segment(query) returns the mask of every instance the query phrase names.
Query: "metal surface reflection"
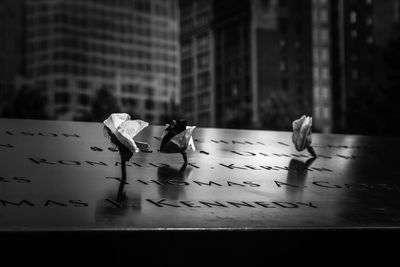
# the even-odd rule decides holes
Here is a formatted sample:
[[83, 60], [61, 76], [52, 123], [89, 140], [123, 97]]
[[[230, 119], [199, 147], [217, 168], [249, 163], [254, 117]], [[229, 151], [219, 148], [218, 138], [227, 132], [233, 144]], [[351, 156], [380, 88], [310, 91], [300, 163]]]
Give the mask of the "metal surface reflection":
[[183, 229], [281, 229], [398, 227], [400, 223], [400, 167], [397, 163], [399, 143], [396, 139], [341, 135], [313, 135], [313, 145], [319, 158], [313, 159], [309, 154], [296, 151], [291, 145], [291, 132], [250, 131], [221, 129], [197, 129], [194, 138], [197, 150], [188, 153], [188, 164], [183, 163], [181, 155], [160, 153], [157, 149], [160, 145], [161, 126], [149, 126], [138, 135], [138, 139], [148, 143], [152, 149], [132, 154], [105, 137], [102, 123], [90, 123], [0, 119], [0, 159], [2, 166], [0, 173], [0, 231], [66, 229]]
[[292, 201], [301, 201], [308, 174], [308, 170], [312, 164], [317, 158], [312, 157], [304, 161], [297, 159], [291, 159], [289, 163], [286, 183], [294, 186], [286, 186], [287, 191], [288, 199]]
[[185, 186], [190, 185], [187, 181], [191, 174], [194, 169], [185, 163], [180, 167], [180, 169], [162, 166], [158, 167], [157, 174], [157, 179], [161, 186], [159, 186], [159, 193], [160, 197], [168, 199], [176, 200], [185, 198], [184, 189], [185, 191]]

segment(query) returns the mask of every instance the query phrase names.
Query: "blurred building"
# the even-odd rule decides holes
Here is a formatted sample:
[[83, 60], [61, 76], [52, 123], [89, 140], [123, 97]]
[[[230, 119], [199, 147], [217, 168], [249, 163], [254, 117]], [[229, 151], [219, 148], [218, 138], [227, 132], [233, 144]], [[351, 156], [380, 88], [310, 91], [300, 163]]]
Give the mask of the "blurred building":
[[190, 122], [200, 126], [216, 127], [216, 122], [215, 98], [214, 81], [215, 77], [214, 68], [214, 40], [212, 28], [212, 0], [201, 0], [197, 1], [189, 0], [183, 0], [179, 2], [180, 10], [180, 30], [181, 58], [181, 109], [185, 116]]
[[2, 0], [0, 3], [0, 113], [9, 100], [12, 98], [15, 87], [15, 77], [23, 72], [24, 44], [24, 31], [25, 27], [24, 20], [24, 0]]
[[332, 128], [332, 107], [333, 103], [332, 98], [332, 85], [331, 74], [332, 70], [331, 65], [331, 38], [330, 7], [329, 2], [325, 0], [313, 0], [312, 13], [312, 17], [313, 63], [313, 119], [314, 127], [324, 132], [330, 132]]
[[[302, 102], [306, 108], [302, 112], [311, 111], [312, 92], [311, 87], [311, 34], [309, 30], [311, 26], [311, 4], [309, 0], [287, 1], [264, 1], [260, 0], [254, 1], [247, 0], [231, 1], [224, 0], [212, 1], [205, 1], [181, 0], [180, 4], [181, 10], [181, 33], [182, 107], [188, 118], [201, 125], [236, 128], [254, 127], [261, 124], [260, 112], [260, 105], [271, 96], [272, 92], [280, 92], [287, 98], [280, 104], [293, 108], [289, 106], [291, 102]], [[203, 51], [207, 54], [205, 67], [201, 68]]]
[[378, 79], [381, 56], [378, 48], [386, 45], [394, 22], [398, 20], [399, 8], [399, 0], [382, 1], [370, 0], [312, 0], [313, 17], [313, 109], [313, 114], [315, 127], [324, 132], [342, 132], [346, 133], [353, 132], [353, 126], [359, 119], [353, 108], [360, 101], [360, 97], [369, 90], [378, 90], [375, 83]]
[[120, 0], [116, 1], [96, 0], [26, 0], [27, 33], [26, 38], [26, 76], [20, 79], [18, 83], [38, 87], [45, 91], [48, 98], [47, 112], [56, 118], [73, 119], [89, 111], [91, 102], [97, 90], [103, 87], [110, 89], [117, 98], [123, 110], [153, 123], [160, 123], [171, 111], [171, 107], [179, 101], [179, 54], [177, 1], [171, 0]]

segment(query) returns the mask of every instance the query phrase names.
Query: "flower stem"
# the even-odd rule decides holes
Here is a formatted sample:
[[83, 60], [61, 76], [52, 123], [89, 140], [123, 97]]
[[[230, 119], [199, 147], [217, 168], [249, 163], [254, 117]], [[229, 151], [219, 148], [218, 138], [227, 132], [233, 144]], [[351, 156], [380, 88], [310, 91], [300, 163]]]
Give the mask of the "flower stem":
[[183, 157], [185, 165], [186, 164], [188, 163], [186, 151], [182, 151], [181, 153]]
[[315, 159], [317, 156], [317, 155], [314, 149], [312, 148], [314, 147], [309, 146], [307, 149], [307, 150]]

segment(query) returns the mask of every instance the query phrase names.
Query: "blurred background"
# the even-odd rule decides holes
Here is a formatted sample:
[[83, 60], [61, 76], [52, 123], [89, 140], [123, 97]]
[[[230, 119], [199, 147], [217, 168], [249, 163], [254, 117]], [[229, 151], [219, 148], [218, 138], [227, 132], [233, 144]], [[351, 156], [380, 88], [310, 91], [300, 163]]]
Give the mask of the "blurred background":
[[0, 0], [0, 117], [88, 121], [103, 121], [111, 112], [125, 112], [154, 124], [164, 124], [173, 118], [186, 118], [192, 126], [291, 131], [291, 122], [305, 114], [313, 117], [313, 128], [315, 132], [399, 136], [396, 130], [400, 122], [400, 105], [397, 91], [400, 90], [400, 0], [159, 0]]

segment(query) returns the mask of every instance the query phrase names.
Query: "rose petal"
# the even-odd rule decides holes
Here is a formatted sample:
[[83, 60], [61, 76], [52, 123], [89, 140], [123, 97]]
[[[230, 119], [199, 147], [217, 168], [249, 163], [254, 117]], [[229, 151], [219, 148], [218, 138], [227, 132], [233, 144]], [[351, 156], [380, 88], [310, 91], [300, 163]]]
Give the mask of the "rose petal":
[[148, 126], [148, 123], [144, 121], [138, 120], [130, 120], [124, 122], [118, 126], [116, 136], [120, 142], [130, 149], [130, 151], [135, 152], [139, 152], [139, 150], [134, 140], [133, 139], [136, 135], [146, 127]]
[[148, 126], [148, 122], [140, 120], [130, 120], [130, 116], [125, 113], [113, 113], [103, 122], [110, 130], [115, 136], [121, 144], [122, 144], [126, 147], [132, 152], [140, 152], [133, 138], [141, 131]]
[[294, 144], [296, 149], [299, 151], [301, 151], [305, 149], [311, 145], [311, 134], [312, 122], [312, 118], [307, 116], [307, 118], [304, 114], [300, 119], [296, 120], [292, 123], [293, 127], [293, 131], [292, 140]]
[[111, 131], [112, 133], [116, 134], [118, 126], [131, 118], [129, 114], [125, 113], [113, 113], [103, 122]]
[[164, 149], [160, 152], [167, 153], [180, 153], [182, 152], [181, 147], [173, 142], [169, 142], [162, 148]]
[[163, 137], [169, 132], [167, 130], [170, 126], [170, 124], [166, 124], [166, 125], [163, 132], [161, 136], [161, 138], [165, 138]]
[[293, 121], [292, 125], [293, 127], [293, 133], [292, 140], [294, 144], [296, 144], [299, 137], [298, 137], [301, 126], [306, 117], [304, 114], [300, 119]]
[[179, 146], [182, 151], [187, 151], [190, 147], [194, 152], [195, 150], [195, 148], [192, 136], [193, 132], [196, 127], [194, 126], [188, 126], [187, 129], [172, 138], [171, 139], [169, 142], [172, 142]]

